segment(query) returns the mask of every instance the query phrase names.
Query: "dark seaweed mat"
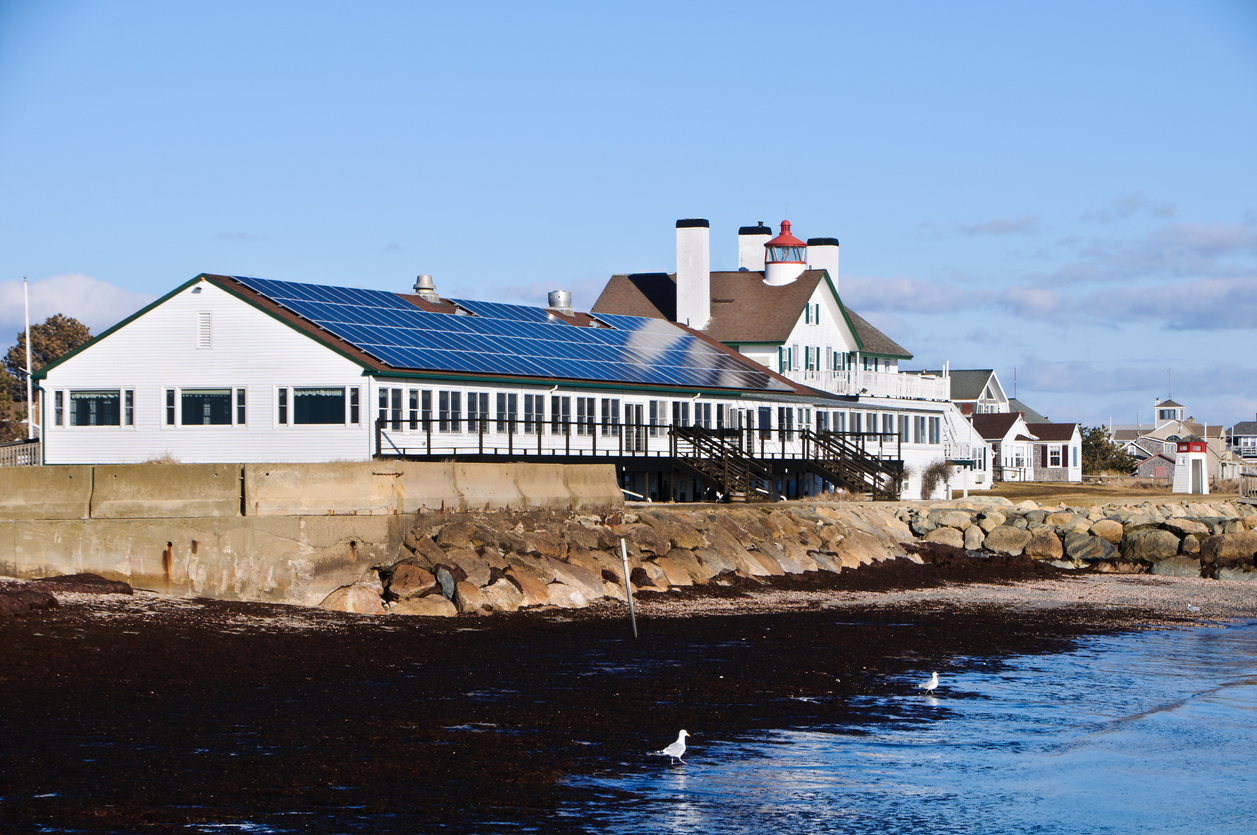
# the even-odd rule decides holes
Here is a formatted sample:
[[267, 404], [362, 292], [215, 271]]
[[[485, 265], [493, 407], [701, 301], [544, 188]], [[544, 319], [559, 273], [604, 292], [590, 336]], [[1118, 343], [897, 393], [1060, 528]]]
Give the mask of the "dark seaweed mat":
[[[553, 814], [580, 791], [563, 783], [565, 776], [669, 767], [666, 759], [647, 756], [687, 727], [694, 746], [771, 729], [913, 721], [913, 715], [875, 697], [910, 693], [917, 673], [1016, 654], [1065, 650], [1079, 636], [1129, 627], [1150, 613], [1068, 609], [1017, 611], [988, 606], [851, 607], [742, 615], [641, 618], [642, 640], [629, 641], [624, 620], [590, 612], [536, 613], [444, 620], [356, 617], [259, 604], [202, 601], [202, 605], [150, 617], [94, 617], [81, 607], [63, 606], [0, 622], [0, 831], [187, 832], [206, 824], [252, 821], [282, 832], [562, 831], [583, 829], [576, 819]], [[776, 578], [772, 588], [897, 588], [973, 579], [1011, 581], [1040, 576], [1051, 569], [1017, 559], [973, 560], [947, 552], [923, 555], [939, 565], [912, 566], [904, 560], [835, 575]], [[329, 627], [307, 631], [240, 627], [239, 616], [295, 616]], [[731, 586], [673, 593], [669, 599], [740, 595], [759, 585], [746, 580]], [[609, 794], [598, 802], [628, 802]]]

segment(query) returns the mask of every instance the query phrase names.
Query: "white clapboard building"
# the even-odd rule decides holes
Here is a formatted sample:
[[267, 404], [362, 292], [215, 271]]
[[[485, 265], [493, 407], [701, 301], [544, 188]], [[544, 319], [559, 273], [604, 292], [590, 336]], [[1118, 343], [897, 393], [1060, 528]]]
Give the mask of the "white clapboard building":
[[[205, 274], [198, 276], [37, 373], [44, 411], [44, 463], [361, 461], [390, 456], [477, 461], [613, 461], [629, 495], [663, 499], [792, 497], [839, 487], [881, 497], [916, 497], [914, 470], [951, 454], [947, 400], [850, 394], [785, 362], [778, 369], [700, 329], [653, 316], [572, 310], [567, 292], [552, 293], [549, 308], [441, 298], [427, 275], [406, 293]], [[814, 317], [844, 315], [835, 290], [810, 305]], [[953, 486], [981, 486], [982, 469], [962, 477]], [[847, 362], [858, 382], [862, 359]], [[869, 343], [869, 331], [851, 337]]]

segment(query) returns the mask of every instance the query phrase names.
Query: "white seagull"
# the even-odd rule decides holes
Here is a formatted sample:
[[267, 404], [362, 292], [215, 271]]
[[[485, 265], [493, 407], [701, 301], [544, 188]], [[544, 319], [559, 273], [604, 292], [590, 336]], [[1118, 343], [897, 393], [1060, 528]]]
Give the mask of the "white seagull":
[[930, 694], [939, 686], [939, 680], [937, 672], [933, 672], [930, 679], [920, 683], [920, 689], [924, 691], [928, 694]]
[[666, 755], [674, 759], [684, 763], [683, 756], [686, 749], [685, 739], [689, 735], [687, 731], [681, 730], [676, 741], [668, 746], [658, 753], [662, 755]]
[[1200, 612], [1200, 608], [1190, 603], [1187, 603], [1186, 606], [1189, 612], [1196, 613]]

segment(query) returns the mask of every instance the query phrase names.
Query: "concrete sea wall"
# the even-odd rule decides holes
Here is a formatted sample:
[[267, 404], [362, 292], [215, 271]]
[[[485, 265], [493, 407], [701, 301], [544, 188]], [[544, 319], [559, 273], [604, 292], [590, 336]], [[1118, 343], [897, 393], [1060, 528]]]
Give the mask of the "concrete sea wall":
[[0, 574], [27, 579], [87, 572], [169, 594], [318, 606], [334, 590], [353, 583], [377, 566], [395, 561], [406, 536], [425, 515], [500, 508], [516, 511], [606, 512], [624, 504], [611, 465], [516, 464], [510, 465], [398, 462], [367, 462], [336, 464], [179, 465], [175, 464], [6, 468], [0, 481]]

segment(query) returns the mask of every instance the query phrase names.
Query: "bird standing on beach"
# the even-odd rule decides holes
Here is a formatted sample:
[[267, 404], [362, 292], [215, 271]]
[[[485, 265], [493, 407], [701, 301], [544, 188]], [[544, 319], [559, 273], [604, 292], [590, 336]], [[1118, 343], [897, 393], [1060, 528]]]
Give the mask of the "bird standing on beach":
[[686, 749], [685, 739], [689, 735], [687, 731], [681, 730], [676, 741], [657, 753], [665, 755], [684, 763], [683, 756]]
[[920, 689], [930, 695], [939, 686], [939, 680], [937, 672], [932, 672], [931, 679], [921, 682]]
[[1196, 613], [1200, 612], [1200, 608], [1188, 602], [1186, 605], [1189, 612]]

